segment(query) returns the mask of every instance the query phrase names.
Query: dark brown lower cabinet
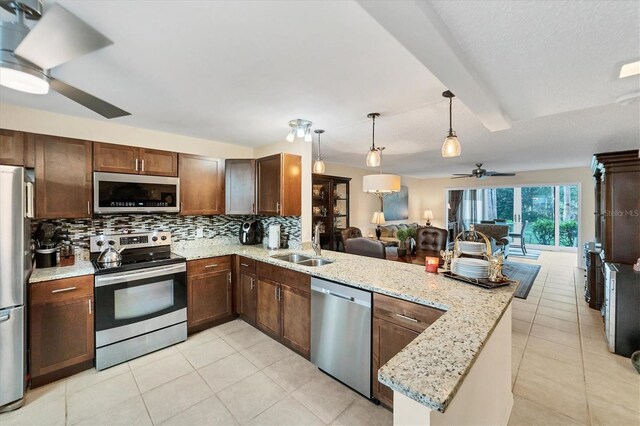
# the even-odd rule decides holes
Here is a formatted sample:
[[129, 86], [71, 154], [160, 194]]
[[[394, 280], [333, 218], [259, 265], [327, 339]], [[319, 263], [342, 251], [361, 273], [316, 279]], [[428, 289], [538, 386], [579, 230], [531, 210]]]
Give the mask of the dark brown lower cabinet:
[[268, 280], [259, 278], [257, 286], [257, 326], [266, 333], [275, 338], [279, 338], [281, 325], [280, 302], [278, 298], [280, 287], [278, 283]]
[[30, 367], [32, 387], [36, 387], [92, 367], [94, 355], [93, 279], [92, 274], [78, 277], [29, 284], [29, 331]]
[[239, 279], [240, 283], [239, 287], [240, 291], [240, 305], [239, 312], [246, 321], [253, 325], [256, 323], [257, 285], [255, 276], [243, 273], [240, 273]]
[[310, 293], [281, 283], [282, 329], [282, 339], [287, 346], [306, 356], [310, 356]]
[[257, 297], [256, 324], [259, 329], [308, 359], [310, 356], [310, 312], [311, 306], [310, 283], [310, 276], [305, 274], [257, 261]]
[[385, 320], [373, 318], [373, 355], [372, 370], [373, 394], [381, 403], [389, 408], [393, 408], [393, 390], [382, 384], [377, 379], [378, 369], [385, 364], [420, 334], [420, 333], [397, 325]]
[[379, 294], [373, 294], [373, 333], [372, 340], [373, 344], [372, 369], [373, 396], [389, 409], [393, 409], [393, 390], [377, 381], [378, 370], [419, 335], [445, 312], [440, 310]]
[[235, 265], [236, 265], [237, 276], [236, 284], [234, 288], [234, 302], [236, 311], [241, 317], [245, 321], [255, 326], [256, 324], [257, 290], [257, 281], [255, 273], [255, 260], [242, 256], [237, 256]]
[[224, 257], [195, 260], [187, 262], [188, 322], [189, 332], [199, 331], [231, 317], [233, 313], [232, 306], [232, 276], [230, 255]]

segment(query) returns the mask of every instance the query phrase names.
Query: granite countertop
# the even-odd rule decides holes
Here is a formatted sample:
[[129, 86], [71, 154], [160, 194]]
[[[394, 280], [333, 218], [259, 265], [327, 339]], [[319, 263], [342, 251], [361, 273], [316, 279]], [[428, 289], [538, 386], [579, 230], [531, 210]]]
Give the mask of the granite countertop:
[[[274, 259], [270, 256], [291, 252], [302, 253], [317, 257], [312, 250], [268, 250], [260, 246], [224, 245], [213, 245], [202, 239], [192, 242], [173, 244], [173, 251], [189, 260], [235, 254], [310, 274], [322, 278], [445, 310], [446, 312], [418, 337], [380, 369], [378, 378], [382, 383], [432, 409], [443, 412], [452, 400], [480, 351], [509, 305], [516, 289], [516, 284], [488, 290], [446, 278], [442, 275], [425, 273], [423, 266], [352, 255], [338, 252], [324, 251], [321, 257], [336, 260], [332, 263], [317, 267], [308, 267]], [[90, 262], [79, 262], [74, 266], [35, 271], [30, 282], [94, 273]]]
[[79, 260], [72, 265], [63, 267], [59, 266], [47, 268], [34, 268], [29, 280], [29, 283], [35, 283], [45, 281], [67, 278], [84, 275], [94, 275], [94, 267], [90, 261], [83, 260]]

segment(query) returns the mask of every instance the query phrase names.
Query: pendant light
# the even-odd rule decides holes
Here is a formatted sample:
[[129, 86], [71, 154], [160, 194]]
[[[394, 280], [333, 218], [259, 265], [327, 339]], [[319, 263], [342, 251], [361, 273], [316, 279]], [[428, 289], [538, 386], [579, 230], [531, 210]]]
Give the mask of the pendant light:
[[460, 156], [461, 152], [461, 146], [455, 133], [452, 128], [452, 100], [455, 95], [451, 91], [447, 90], [448, 91], [443, 92], [442, 96], [449, 99], [449, 110], [450, 126], [448, 134], [443, 143], [441, 152], [443, 157], [447, 158], [450, 157], [456, 157]]
[[385, 149], [384, 147], [375, 147], [375, 119], [381, 115], [378, 113], [370, 113], [366, 116], [372, 119], [372, 145], [367, 155], [366, 160], [366, 167], [379, 167], [381, 162], [381, 151]]
[[320, 174], [324, 174], [326, 169], [325, 164], [321, 156], [321, 149], [320, 144], [321, 146], [320, 137], [323, 132], [324, 134], [324, 130], [318, 129], [314, 130], [314, 131], [318, 136], [318, 154], [316, 159], [313, 165], [313, 173]]

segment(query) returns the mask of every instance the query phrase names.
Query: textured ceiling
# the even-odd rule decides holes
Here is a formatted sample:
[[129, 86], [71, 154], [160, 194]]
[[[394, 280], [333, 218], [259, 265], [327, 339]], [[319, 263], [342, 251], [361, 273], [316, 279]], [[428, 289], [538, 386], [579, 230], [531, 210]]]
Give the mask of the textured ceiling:
[[[590, 155], [597, 151], [636, 148], [640, 145], [640, 104], [622, 106], [614, 103], [618, 96], [640, 89], [639, 76], [617, 80], [619, 64], [640, 57], [640, 11], [637, 1], [439, 1], [424, 3], [446, 29], [448, 38], [460, 61], [477, 75], [511, 121], [511, 129], [489, 132], [471, 109], [464, 105], [464, 91], [454, 101], [454, 125], [463, 146], [462, 157], [442, 160], [439, 151], [448, 127], [448, 104], [441, 96], [446, 78], [438, 64], [418, 60], [356, 2], [220, 1], [59, 1], [64, 6], [113, 40], [114, 45], [52, 70], [54, 76], [132, 112], [132, 116], [114, 120], [122, 124], [257, 147], [285, 139], [289, 119], [305, 117], [324, 130], [322, 151], [327, 161], [363, 167], [372, 132], [367, 112], [380, 111], [375, 140], [385, 147], [383, 164], [386, 171], [415, 176], [439, 176], [470, 171], [475, 162], [485, 162], [488, 169], [508, 172], [588, 165]], [[54, 92], [45, 96], [29, 95], [0, 88], [0, 101], [88, 118], [102, 119]], [[393, 2], [396, 7], [410, 6], [410, 2]], [[2, 10], [0, 19], [12, 19]]]

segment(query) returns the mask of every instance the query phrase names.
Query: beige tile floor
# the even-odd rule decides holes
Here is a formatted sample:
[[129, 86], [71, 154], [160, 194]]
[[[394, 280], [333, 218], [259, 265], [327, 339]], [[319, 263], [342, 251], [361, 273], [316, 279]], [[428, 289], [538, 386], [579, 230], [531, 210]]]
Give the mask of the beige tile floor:
[[289, 425], [375, 425], [391, 425], [392, 413], [369, 402], [351, 390], [323, 374], [311, 363], [240, 320], [236, 320], [191, 336], [188, 341], [100, 372], [89, 370], [68, 378], [28, 392], [26, 405], [17, 411], [0, 415], [0, 425], [225, 425], [247, 424], [254, 425], [284, 424]]
[[[0, 425], [149, 425], [153, 424], [216, 425], [239, 424], [262, 425], [280, 424], [295, 425], [317, 424], [356, 425], [392, 424], [391, 413], [371, 403], [320, 372], [309, 362], [241, 321], [237, 320], [191, 336], [188, 341], [101, 372], [91, 370], [28, 392], [26, 406], [15, 412], [0, 415]], [[582, 301], [582, 271], [576, 269], [576, 255], [563, 253], [543, 253], [538, 261], [543, 266], [527, 299], [515, 299], [513, 309], [512, 360], [514, 404], [510, 425], [564, 425], [577, 424], [640, 425], [640, 380], [627, 359], [609, 353], [605, 346], [600, 317]]]
[[542, 267], [526, 300], [513, 299], [512, 370], [514, 404], [509, 425], [640, 425], [640, 376], [636, 373], [628, 359], [609, 352], [605, 342], [602, 319], [598, 312], [589, 308], [583, 298], [583, 271], [576, 267], [576, 254], [543, 252], [538, 261], [525, 261], [529, 263], [540, 263]]

